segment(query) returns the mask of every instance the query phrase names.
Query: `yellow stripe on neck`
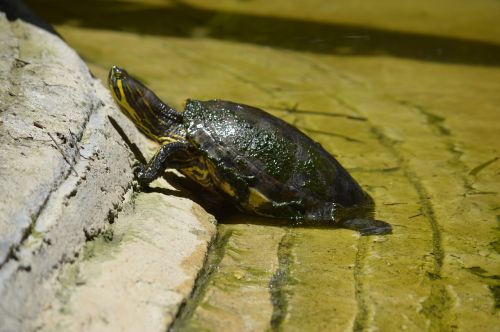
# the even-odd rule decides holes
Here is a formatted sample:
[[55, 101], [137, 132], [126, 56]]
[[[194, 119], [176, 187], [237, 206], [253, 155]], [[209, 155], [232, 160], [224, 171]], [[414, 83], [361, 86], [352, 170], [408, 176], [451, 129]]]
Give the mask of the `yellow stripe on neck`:
[[116, 101], [121, 107], [122, 112], [129, 117], [140, 130], [151, 139], [152, 139], [160, 143], [167, 141], [167, 137], [161, 137], [154, 135], [148, 127], [144, 125], [143, 119], [140, 115], [129, 103], [126, 98], [123, 85], [122, 80], [116, 80], [117, 86], [121, 96], [120, 100], [117, 96], [116, 96], [113, 89], [110, 90], [113, 91], [113, 95]]

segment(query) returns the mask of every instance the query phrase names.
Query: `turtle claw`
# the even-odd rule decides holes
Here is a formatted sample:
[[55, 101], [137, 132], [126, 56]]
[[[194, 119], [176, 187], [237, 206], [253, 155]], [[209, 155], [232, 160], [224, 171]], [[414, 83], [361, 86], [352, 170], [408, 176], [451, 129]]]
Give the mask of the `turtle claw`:
[[361, 218], [355, 218], [342, 222], [341, 227], [349, 229], [358, 231], [362, 236], [373, 235], [383, 235], [392, 233], [392, 226], [389, 224], [383, 221], [371, 219]]
[[148, 185], [151, 181], [147, 175], [146, 166], [142, 164], [139, 164], [133, 167], [134, 180], [135, 179], [136, 180], [140, 187], [147, 187]]
[[140, 179], [144, 177], [145, 167], [144, 165], [140, 164], [136, 164], [135, 166], [134, 164], [133, 170], [134, 178], [136, 178], [139, 182], [140, 180]]

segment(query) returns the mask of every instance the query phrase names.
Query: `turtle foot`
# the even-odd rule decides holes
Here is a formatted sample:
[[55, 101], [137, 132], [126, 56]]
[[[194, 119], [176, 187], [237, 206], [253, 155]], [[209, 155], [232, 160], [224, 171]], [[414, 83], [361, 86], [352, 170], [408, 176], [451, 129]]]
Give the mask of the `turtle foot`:
[[392, 226], [389, 224], [383, 221], [371, 219], [361, 218], [355, 218], [342, 222], [341, 227], [349, 229], [358, 231], [362, 236], [373, 235], [377, 235], [392, 234]]
[[144, 189], [144, 188], [148, 188], [150, 183], [151, 182], [156, 178], [147, 172], [147, 168], [144, 164], [138, 164], [133, 167], [134, 179], [135, 179], [137, 183], [139, 188]]

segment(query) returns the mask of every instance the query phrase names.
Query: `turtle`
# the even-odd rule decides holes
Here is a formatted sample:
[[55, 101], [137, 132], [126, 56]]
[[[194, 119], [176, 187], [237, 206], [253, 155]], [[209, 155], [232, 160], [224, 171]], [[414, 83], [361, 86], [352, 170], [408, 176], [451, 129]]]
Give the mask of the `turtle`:
[[165, 103], [149, 88], [122, 68], [114, 66], [109, 71], [108, 83], [112, 96], [121, 110], [144, 135], [160, 144], [160, 148], [147, 164], [140, 164], [135, 170], [136, 180], [145, 187], [169, 168], [177, 169], [181, 174], [199, 184], [207, 194], [221, 197], [243, 213], [272, 218], [287, 219], [294, 225], [322, 225], [357, 230], [362, 235], [376, 235], [392, 233], [391, 224], [371, 218], [374, 205], [373, 200], [339, 162], [318, 143], [289, 123], [258, 108], [225, 100], [215, 99], [206, 101], [187, 99], [184, 112], [178, 112]]

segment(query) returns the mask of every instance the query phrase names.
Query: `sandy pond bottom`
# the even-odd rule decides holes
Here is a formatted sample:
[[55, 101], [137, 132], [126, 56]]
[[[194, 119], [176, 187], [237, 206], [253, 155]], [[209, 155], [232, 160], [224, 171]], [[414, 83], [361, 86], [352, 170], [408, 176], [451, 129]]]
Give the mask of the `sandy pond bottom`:
[[166, 101], [180, 110], [186, 98], [208, 99], [221, 98], [261, 107], [293, 124], [310, 135], [338, 158], [377, 202], [377, 218], [390, 222], [395, 229], [391, 236], [360, 237], [351, 231], [282, 227], [263, 224], [256, 218], [236, 216], [218, 226], [219, 236], [209, 261], [205, 279], [175, 327], [180, 330], [253, 330], [282, 329], [286, 331], [327, 330], [498, 331], [500, 296], [499, 231], [500, 129], [500, 60], [499, 27], [483, 27], [500, 9], [500, 3], [485, 0], [453, 7], [446, 1], [426, 5], [426, 10], [383, 2], [369, 13], [349, 2], [339, 2], [335, 8], [325, 4], [316, 18], [311, 4], [283, 5], [280, 11], [265, 2], [168, 2], [98, 1], [77, 10], [53, 0], [36, 9], [54, 23], [66, 41], [84, 57], [97, 76], [104, 78], [110, 65], [121, 65], [151, 86]]

